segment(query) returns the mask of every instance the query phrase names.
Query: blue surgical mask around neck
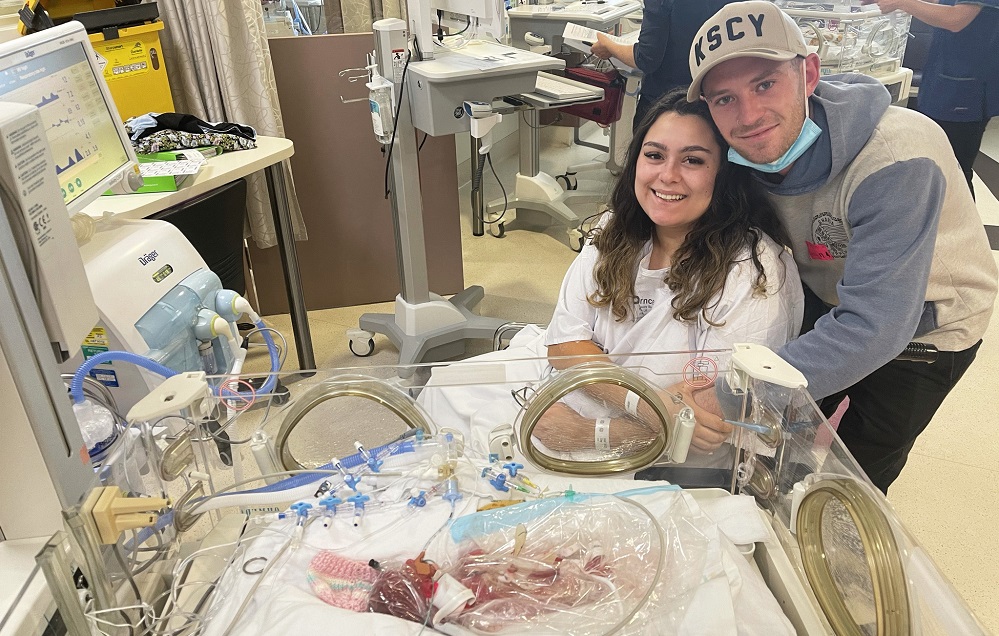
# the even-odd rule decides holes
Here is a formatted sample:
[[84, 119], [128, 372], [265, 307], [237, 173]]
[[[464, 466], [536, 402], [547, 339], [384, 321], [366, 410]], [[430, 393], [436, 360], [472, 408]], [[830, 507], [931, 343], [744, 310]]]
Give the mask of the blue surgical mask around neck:
[[[801, 131], [793, 144], [781, 157], [770, 163], [755, 163], [740, 155], [735, 149], [730, 147], [728, 151], [728, 160], [732, 163], [742, 165], [766, 173], [778, 173], [784, 170], [794, 163], [821, 136], [822, 130], [809, 116], [808, 97], [806, 93], [805, 100], [805, 116]], [[802, 67], [804, 78], [804, 60]]]
[[767, 163], [755, 163], [741, 156], [735, 149], [730, 147], [728, 154], [728, 160], [733, 163], [745, 166], [766, 173], [779, 173], [795, 162], [820, 137], [822, 130], [814, 121], [806, 117], [799, 136], [789, 149], [779, 158], [773, 162]]

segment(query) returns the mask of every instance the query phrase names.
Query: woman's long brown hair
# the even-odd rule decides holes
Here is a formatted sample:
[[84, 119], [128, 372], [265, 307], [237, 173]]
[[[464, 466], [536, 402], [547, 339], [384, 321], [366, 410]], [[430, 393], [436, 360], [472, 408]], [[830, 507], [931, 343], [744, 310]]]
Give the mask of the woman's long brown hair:
[[714, 125], [707, 107], [703, 102], [687, 103], [685, 89], [677, 89], [663, 96], [648, 112], [636, 130], [629, 146], [625, 165], [612, 193], [610, 204], [613, 214], [606, 226], [596, 232], [594, 240], [600, 254], [594, 272], [597, 289], [587, 300], [596, 307], [610, 307], [616, 320], [623, 321], [631, 315], [637, 269], [645, 245], [652, 238], [655, 227], [635, 196], [636, 165], [647, 133], [658, 118], [668, 113], [701, 118], [709, 125], [722, 152], [721, 166], [715, 180], [712, 199], [706, 212], [698, 219], [673, 257], [669, 272], [664, 281], [675, 294], [672, 304], [674, 317], [679, 320], [695, 320], [699, 312], [706, 317], [711, 301], [723, 291], [729, 271], [748, 246], [751, 259], [757, 271], [753, 290], [763, 294], [767, 284], [766, 273], [757, 253], [763, 232], [782, 245], [788, 245], [787, 235], [772, 206], [751, 182], [749, 171], [729, 163], [725, 158], [728, 146]]

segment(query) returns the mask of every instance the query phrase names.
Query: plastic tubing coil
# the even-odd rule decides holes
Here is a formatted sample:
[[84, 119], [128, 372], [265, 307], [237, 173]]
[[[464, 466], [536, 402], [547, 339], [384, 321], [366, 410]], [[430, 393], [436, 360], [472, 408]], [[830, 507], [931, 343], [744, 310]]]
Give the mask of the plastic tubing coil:
[[262, 320], [257, 320], [255, 324], [259, 330], [268, 348], [271, 366], [271, 373], [266, 380], [257, 393], [260, 394], [268, 394], [272, 393], [277, 383], [277, 378], [276, 373], [280, 371], [280, 358], [278, 355], [277, 348], [268, 329]]
[[361, 375], [350, 374], [333, 377], [320, 383], [298, 398], [288, 411], [274, 440], [275, 451], [285, 471], [307, 469], [294, 458], [287, 443], [288, 438], [293, 430], [310, 411], [328, 400], [344, 397], [361, 397], [375, 402], [387, 408], [402, 420], [409, 428], [422, 430], [427, 434], [433, 434], [429, 422], [421, 409], [410, 396], [384, 381]]
[[[672, 419], [656, 390], [638, 375], [612, 363], [592, 360], [563, 371], [541, 385], [527, 406], [521, 413], [519, 421], [518, 441], [521, 452], [535, 465], [543, 469], [558, 473], [591, 476], [635, 472], [651, 465], [667, 451], [671, 439]], [[594, 461], [575, 461], [551, 457], [538, 451], [532, 441], [534, 428], [547, 410], [566, 395], [578, 389], [595, 384], [609, 384], [623, 387], [635, 393], [651, 407], [657, 416], [662, 432], [649, 447], [631, 456]]]

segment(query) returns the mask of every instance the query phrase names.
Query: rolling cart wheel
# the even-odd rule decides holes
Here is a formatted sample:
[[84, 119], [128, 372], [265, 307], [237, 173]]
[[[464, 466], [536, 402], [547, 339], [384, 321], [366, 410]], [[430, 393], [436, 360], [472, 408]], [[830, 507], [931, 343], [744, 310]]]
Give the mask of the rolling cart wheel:
[[575, 179], [574, 180], [575, 173], [568, 173], [556, 176], [555, 179], [558, 183], [562, 184], [563, 188], [568, 191], [572, 191], [577, 189], [578, 185]]
[[568, 230], [569, 246], [572, 251], [578, 253], [582, 251], [585, 239], [585, 235], [577, 228], [572, 228]]
[[348, 341], [348, 346], [353, 355], [360, 357], [367, 357], [373, 354], [375, 346], [373, 338], [369, 338], [365, 342], [352, 339]]
[[505, 235], [505, 223], [496, 223], [489, 226], [489, 234], [494, 237], [499, 238], [503, 238]]

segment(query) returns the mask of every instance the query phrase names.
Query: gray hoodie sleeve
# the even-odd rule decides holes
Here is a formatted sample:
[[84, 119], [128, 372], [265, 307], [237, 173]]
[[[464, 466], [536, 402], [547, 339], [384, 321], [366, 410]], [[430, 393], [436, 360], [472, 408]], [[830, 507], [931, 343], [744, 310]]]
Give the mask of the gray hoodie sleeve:
[[808, 390], [816, 400], [851, 386], [897, 356], [914, 336], [922, 314], [930, 269], [932, 263], [938, 222], [946, 187], [944, 176], [937, 165], [929, 158], [918, 158], [892, 164], [867, 177], [854, 192], [848, 210], [852, 234], [843, 276], [837, 285], [839, 305], [818, 320], [814, 329], [786, 345], [779, 354], [803, 373], [808, 381]]

